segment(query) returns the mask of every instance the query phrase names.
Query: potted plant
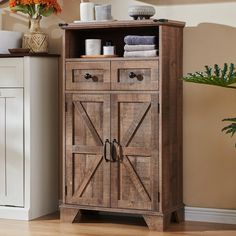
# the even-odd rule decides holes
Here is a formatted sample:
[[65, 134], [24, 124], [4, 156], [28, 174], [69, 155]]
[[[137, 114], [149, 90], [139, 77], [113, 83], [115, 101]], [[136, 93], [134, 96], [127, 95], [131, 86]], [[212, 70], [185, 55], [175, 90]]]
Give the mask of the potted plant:
[[44, 17], [45, 17], [49, 16], [54, 13], [56, 14], [61, 12], [61, 8], [57, 1], [58, 0], [9, 0], [9, 5], [10, 9], [14, 12], [21, 12], [28, 15], [29, 17], [29, 29], [30, 27], [29, 33], [24, 34], [22, 47], [24, 48], [28, 48], [32, 51], [30, 52], [35, 52], [37, 53], [42, 52], [47, 53], [48, 51], [48, 38], [46, 34], [41, 31], [40, 25], [40, 21], [44, 15]]

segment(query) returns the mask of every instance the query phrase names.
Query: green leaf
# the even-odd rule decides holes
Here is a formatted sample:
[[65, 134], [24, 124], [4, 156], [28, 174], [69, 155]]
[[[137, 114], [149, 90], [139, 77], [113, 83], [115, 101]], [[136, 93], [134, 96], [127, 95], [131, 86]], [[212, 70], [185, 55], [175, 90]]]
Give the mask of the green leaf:
[[45, 17], [47, 17], [51, 15], [54, 11], [54, 8], [52, 7], [50, 8], [49, 8], [45, 10], [41, 11], [41, 15]]
[[12, 10], [18, 12], [19, 11], [25, 14], [29, 14], [29, 10], [27, 5], [18, 5], [16, 6], [11, 8]]
[[182, 78], [184, 81], [188, 82], [204, 84], [209, 85], [220, 86], [222, 87], [236, 89], [236, 86], [231, 86], [231, 85], [236, 83], [236, 73], [234, 64], [232, 63], [229, 65], [225, 62], [222, 70], [219, 66], [220, 65], [215, 64], [214, 66], [214, 70], [213, 72], [213, 68], [206, 65], [205, 67], [205, 71], [201, 72], [189, 73], [186, 77]]
[[210, 67], [206, 65], [205, 67], [206, 69], [206, 73], [208, 77], [211, 77], [212, 75], [212, 68], [210, 68]]
[[232, 122], [234, 122], [230, 124], [222, 129], [222, 132], [225, 132], [227, 134], [231, 134], [231, 137], [234, 136], [235, 132], [236, 134], [236, 125], [235, 121], [236, 123], [236, 118], [225, 118], [227, 119], [223, 119], [223, 121]]
[[226, 63], [224, 63], [224, 67], [222, 71], [221, 69], [221, 75], [222, 73], [221, 78], [222, 79], [227, 79], [226, 72], [227, 74], [228, 68], [228, 64]]
[[221, 76], [220, 75], [220, 69], [218, 65], [216, 63], [214, 66], [215, 71], [214, 72], [217, 77]]
[[233, 62], [232, 64], [231, 62], [230, 67], [228, 77], [232, 77], [235, 69]]
[[236, 122], [236, 118], [226, 118], [221, 121], [225, 121]]
[[32, 5], [28, 5], [29, 13], [30, 11], [30, 15], [32, 18], [35, 14], [35, 7]]

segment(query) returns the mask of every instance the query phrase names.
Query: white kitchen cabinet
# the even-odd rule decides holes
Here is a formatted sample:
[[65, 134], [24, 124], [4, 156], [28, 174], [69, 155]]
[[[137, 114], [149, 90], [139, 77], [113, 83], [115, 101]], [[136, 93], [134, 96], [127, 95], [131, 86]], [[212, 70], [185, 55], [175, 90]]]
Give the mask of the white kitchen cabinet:
[[24, 129], [23, 110], [23, 89], [0, 89], [0, 205], [23, 207], [24, 205], [23, 193], [24, 187], [23, 181], [24, 179], [24, 134], [23, 127]]
[[57, 211], [58, 207], [58, 57], [48, 56], [39, 56], [5, 57], [0, 55], [0, 218], [8, 219], [29, 220]]

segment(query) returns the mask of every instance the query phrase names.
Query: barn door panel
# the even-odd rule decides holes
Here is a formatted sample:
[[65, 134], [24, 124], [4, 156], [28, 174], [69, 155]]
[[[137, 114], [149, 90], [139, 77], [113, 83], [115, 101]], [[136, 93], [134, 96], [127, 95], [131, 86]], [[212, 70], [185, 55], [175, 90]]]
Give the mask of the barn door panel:
[[[68, 94], [66, 98], [67, 109], [66, 116], [66, 186], [67, 190], [66, 197], [66, 203], [73, 204], [104, 206], [106, 207], [110, 205], [110, 163], [105, 161], [104, 150], [105, 140], [110, 138], [110, 95], [76, 95]], [[107, 147], [107, 153], [110, 152]]]
[[111, 201], [112, 207], [121, 208], [127, 208], [148, 210], [157, 209], [158, 207], [158, 124], [158, 99], [157, 95], [137, 94], [119, 94], [117, 95], [112, 95], [111, 104], [111, 140], [113, 140], [113, 144], [112, 148], [116, 151], [112, 153], [115, 156], [116, 162], [111, 165], [111, 170], [112, 182], [111, 187], [112, 199]]

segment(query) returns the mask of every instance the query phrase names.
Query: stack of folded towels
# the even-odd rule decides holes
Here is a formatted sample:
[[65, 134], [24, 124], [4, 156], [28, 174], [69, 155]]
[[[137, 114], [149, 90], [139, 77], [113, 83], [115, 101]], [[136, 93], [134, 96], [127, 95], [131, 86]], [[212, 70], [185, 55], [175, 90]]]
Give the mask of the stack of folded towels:
[[156, 47], [157, 43], [157, 37], [155, 36], [141, 36], [133, 35], [129, 35], [124, 38], [125, 45], [124, 50], [124, 57], [153, 57], [157, 56], [157, 51]]

